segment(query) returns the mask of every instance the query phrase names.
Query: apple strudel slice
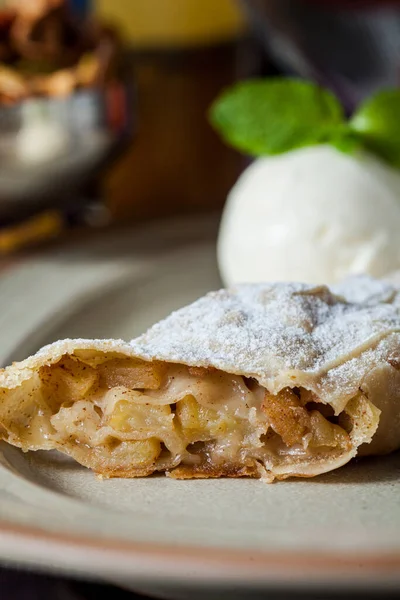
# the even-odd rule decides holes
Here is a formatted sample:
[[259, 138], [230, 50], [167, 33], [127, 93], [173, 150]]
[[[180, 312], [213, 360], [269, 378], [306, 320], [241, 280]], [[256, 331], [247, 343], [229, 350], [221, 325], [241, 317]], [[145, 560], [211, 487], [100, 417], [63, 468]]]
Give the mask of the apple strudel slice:
[[0, 376], [0, 438], [24, 450], [57, 449], [104, 477], [136, 477], [164, 471], [173, 479], [253, 476], [268, 481], [294, 476], [311, 477], [339, 467], [357, 455], [391, 452], [400, 446], [400, 295], [396, 286], [367, 278], [353, 278], [335, 289], [297, 284], [243, 285], [231, 290], [213, 292], [189, 306], [179, 310], [130, 343], [112, 340], [63, 340], [43, 348], [36, 355], [3, 370]]

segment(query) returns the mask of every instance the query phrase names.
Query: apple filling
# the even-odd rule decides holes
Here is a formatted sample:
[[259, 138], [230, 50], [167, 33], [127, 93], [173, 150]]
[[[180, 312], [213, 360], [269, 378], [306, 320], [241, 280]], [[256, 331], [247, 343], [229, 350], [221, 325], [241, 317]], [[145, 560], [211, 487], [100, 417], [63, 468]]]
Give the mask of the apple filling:
[[[212, 369], [157, 362], [147, 362], [111, 354], [80, 350], [71, 355], [66, 355], [55, 364], [43, 367], [21, 388], [16, 389], [3, 401], [1, 421], [10, 441], [26, 450], [57, 448], [104, 477], [130, 477], [147, 475], [157, 471], [166, 471], [174, 478], [236, 476], [268, 477], [268, 472], [284, 479], [287, 465], [299, 464], [298, 473], [311, 473], [301, 466], [315, 463], [325, 457], [337, 460], [353, 448], [362, 414], [364, 428], [376, 424], [376, 409], [362, 393], [351, 399], [341, 414], [337, 415], [312, 392], [303, 388], [284, 388], [277, 394], [271, 394], [254, 380]], [[14, 409], [7, 412], [7, 403]]]

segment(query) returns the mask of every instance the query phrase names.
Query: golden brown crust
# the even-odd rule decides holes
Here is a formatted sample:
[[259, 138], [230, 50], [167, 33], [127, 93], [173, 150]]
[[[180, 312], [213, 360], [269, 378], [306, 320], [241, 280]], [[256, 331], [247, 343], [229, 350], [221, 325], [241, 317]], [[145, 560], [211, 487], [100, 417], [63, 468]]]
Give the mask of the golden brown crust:
[[[174, 479], [193, 479], [222, 478], [220, 477], [235, 478], [247, 477], [254, 478], [260, 478], [261, 474], [255, 461], [253, 465], [228, 464], [226, 465], [213, 465], [209, 463], [205, 463], [201, 465], [181, 465], [167, 472], [167, 476]], [[109, 469], [105, 468], [100, 471], [96, 471], [96, 475], [102, 478], [131, 478], [146, 477], [158, 472], [153, 466], [149, 468], [113, 469]]]
[[155, 473], [154, 466], [149, 468], [142, 468], [120, 469], [117, 468], [113, 469], [109, 469], [105, 468], [100, 471], [95, 471], [95, 474], [100, 478], [108, 479], [115, 478], [133, 478], [146, 477]]
[[243, 477], [260, 478], [260, 472], [255, 461], [253, 465], [228, 464], [224, 465], [213, 465], [209, 463], [204, 463], [200, 465], [182, 465], [172, 470], [167, 473], [168, 477], [176, 479], [193, 479], [197, 478], [201, 479], [226, 477], [229, 478], [239, 478]]

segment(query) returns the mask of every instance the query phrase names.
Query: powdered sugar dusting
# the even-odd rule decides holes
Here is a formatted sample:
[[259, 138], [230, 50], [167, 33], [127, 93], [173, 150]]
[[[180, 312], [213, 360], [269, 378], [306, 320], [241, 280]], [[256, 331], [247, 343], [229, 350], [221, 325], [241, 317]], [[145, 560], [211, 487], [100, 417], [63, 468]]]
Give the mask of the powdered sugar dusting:
[[331, 289], [337, 295], [345, 297], [348, 302], [357, 303], [374, 304], [392, 302], [396, 293], [396, 285], [384, 280], [376, 280], [366, 275], [358, 275], [360, 276], [350, 278], [332, 286]]
[[365, 369], [365, 361], [359, 358], [362, 353], [379, 344], [381, 340], [391, 335], [389, 347], [400, 346], [400, 331], [399, 290], [392, 285], [366, 277], [355, 277], [340, 285], [340, 297], [324, 286], [319, 287], [289, 283], [243, 285], [232, 289], [213, 292], [171, 315], [131, 343], [136, 353], [146, 358], [154, 358], [193, 365], [213, 366], [230, 372], [256, 376], [264, 384], [283, 379], [290, 373], [302, 373], [303, 377], [324, 373], [348, 361], [347, 378], [357, 379]]

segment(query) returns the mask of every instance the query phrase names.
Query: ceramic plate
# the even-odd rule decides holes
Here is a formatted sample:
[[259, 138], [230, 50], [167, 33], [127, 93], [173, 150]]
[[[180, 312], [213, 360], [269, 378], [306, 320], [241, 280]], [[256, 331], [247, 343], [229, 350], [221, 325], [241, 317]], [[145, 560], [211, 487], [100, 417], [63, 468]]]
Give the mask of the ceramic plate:
[[[249, 590], [327, 585], [334, 589], [375, 587], [392, 589], [400, 584], [400, 454], [353, 463], [333, 473], [313, 479], [289, 481], [268, 485], [255, 480], [216, 480], [174, 481], [159, 475], [145, 479], [99, 481], [89, 471], [57, 453], [23, 453], [3, 443], [0, 470], [0, 557], [4, 560], [109, 579], [138, 588], [166, 594], [166, 587], [179, 597], [178, 590], [209, 585], [233, 586], [248, 598]], [[0, 325], [2, 333], [1, 362], [21, 359], [44, 344], [65, 337], [133, 337], [176, 308], [221, 285], [215, 261], [215, 222], [207, 220], [169, 222], [139, 231], [133, 231], [36, 259], [9, 270], [0, 280]]]

